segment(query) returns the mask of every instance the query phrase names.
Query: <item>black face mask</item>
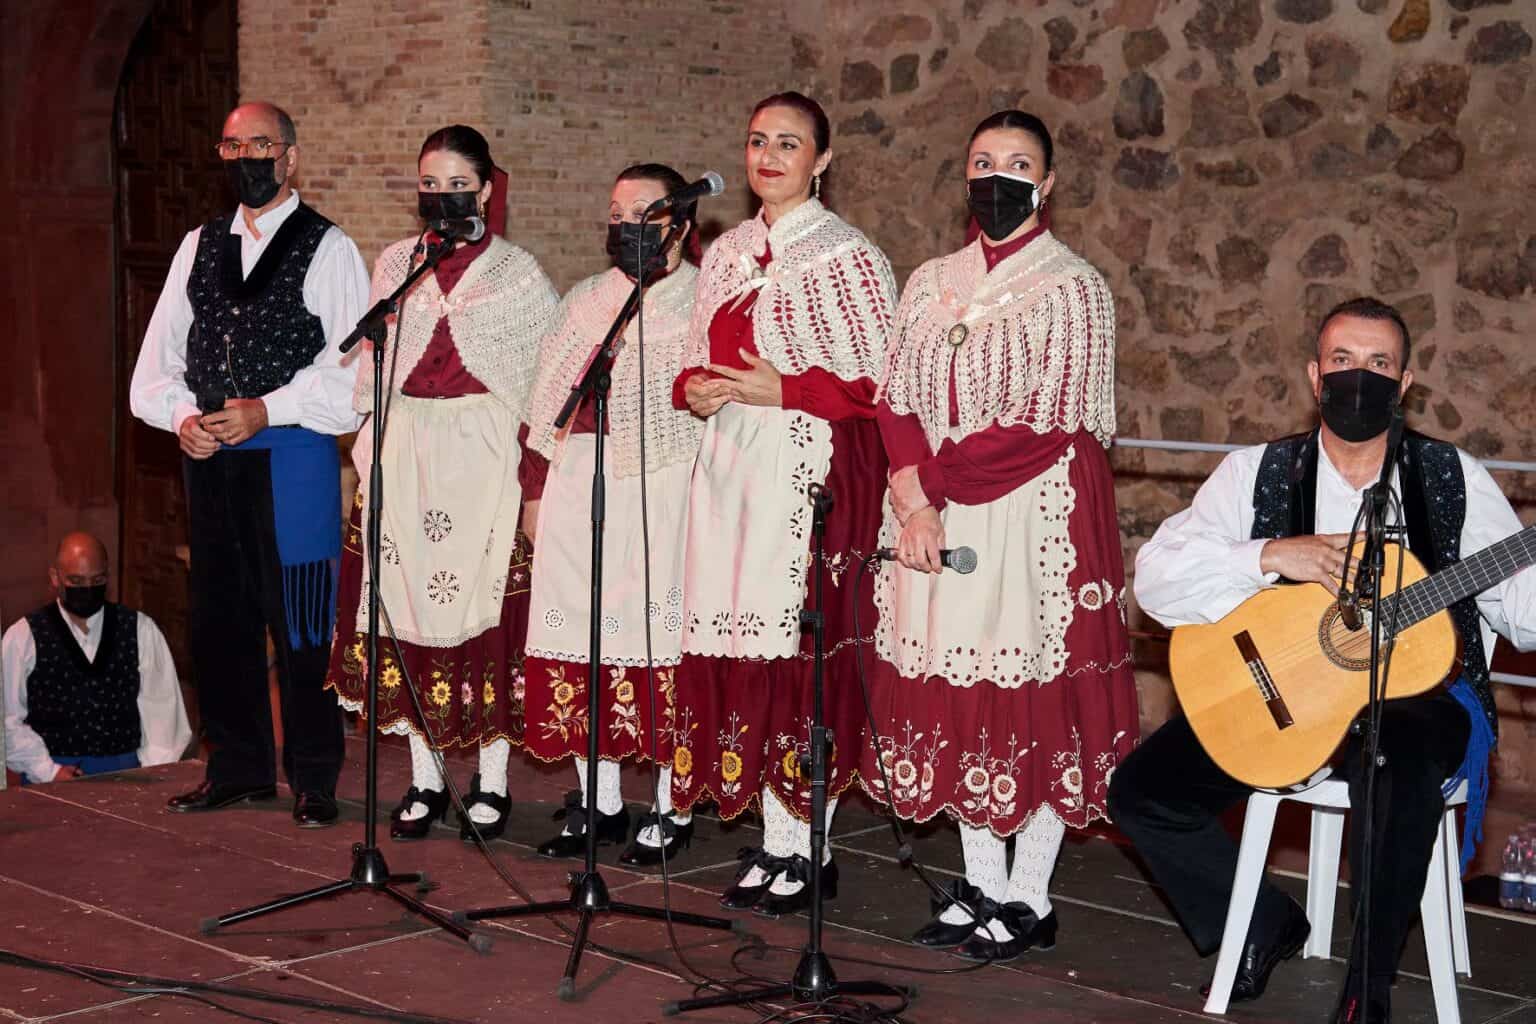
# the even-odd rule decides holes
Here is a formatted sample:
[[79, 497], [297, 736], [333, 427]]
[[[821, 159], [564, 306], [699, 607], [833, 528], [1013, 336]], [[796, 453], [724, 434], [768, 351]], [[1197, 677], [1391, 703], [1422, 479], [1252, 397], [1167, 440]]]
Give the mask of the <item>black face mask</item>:
[[662, 249], [663, 239], [667, 229], [660, 225], [619, 222], [608, 224], [606, 244], [606, 251], [615, 266], [633, 278], [637, 266], [642, 259], [647, 279], [667, 267], [668, 256]]
[[105, 603], [106, 595], [106, 583], [87, 586], [66, 586], [61, 589], [60, 603], [66, 611], [81, 618], [89, 618], [101, 610]]
[[225, 168], [231, 186], [237, 195], [241, 204], [250, 209], [259, 209], [271, 201], [277, 194], [281, 186], [275, 177], [275, 157], [257, 158], [242, 157], [225, 161]]
[[1322, 420], [1332, 432], [1345, 441], [1358, 443], [1374, 438], [1387, 430], [1399, 398], [1400, 381], [1362, 368], [1331, 372], [1322, 376], [1319, 400]]
[[430, 222], [446, 220], [465, 220], [469, 218], [479, 216], [478, 192], [471, 190], [452, 192], [418, 192], [418, 215], [425, 221]]
[[996, 241], [1008, 237], [1039, 208], [1039, 191], [1035, 183], [998, 172], [972, 179], [967, 184], [968, 205], [983, 233], [991, 240]]

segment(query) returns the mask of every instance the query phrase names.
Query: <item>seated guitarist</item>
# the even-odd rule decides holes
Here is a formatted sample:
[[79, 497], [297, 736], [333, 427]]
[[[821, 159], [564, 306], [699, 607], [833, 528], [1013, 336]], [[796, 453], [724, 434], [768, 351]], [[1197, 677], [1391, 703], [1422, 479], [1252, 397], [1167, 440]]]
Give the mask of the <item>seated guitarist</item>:
[[[1376, 299], [1359, 297], [1329, 311], [1319, 330], [1317, 358], [1306, 369], [1322, 418], [1316, 431], [1237, 451], [1227, 457], [1196, 494], [1192, 506], [1167, 520], [1137, 555], [1134, 588], [1141, 608], [1166, 626], [1217, 621], [1250, 596], [1282, 580], [1317, 582], [1336, 593], [1346, 539], [1365, 490], [1380, 477], [1392, 412], [1411, 382], [1409, 333], [1398, 311]], [[1469, 777], [1468, 856], [1481, 813], [1497, 719], [1486, 665], [1496, 629], [1523, 650], [1536, 646], [1536, 572], [1528, 570], [1450, 609], [1464, 648], [1462, 674], [1452, 686], [1384, 705], [1380, 740], [1385, 762], [1377, 777], [1370, 948], [1351, 950], [1348, 978], [1332, 1020], [1346, 1023], [1360, 1019], [1364, 999], [1370, 1022], [1388, 1021], [1390, 988], [1405, 939], [1417, 912], [1443, 807], [1442, 785]], [[1223, 772], [1204, 752], [1185, 718], [1177, 716], [1144, 741], [1116, 771], [1107, 799], [1114, 819], [1136, 845], [1202, 956], [1219, 949], [1238, 848], [1219, 820], [1222, 813], [1252, 791]], [[1450, 444], [1409, 432], [1404, 437], [1394, 484], [1402, 498], [1408, 546], [1431, 572], [1517, 532], [1522, 525], [1488, 473], [1474, 458]], [[1233, 1001], [1260, 996], [1275, 965], [1299, 951], [1310, 929], [1302, 908], [1266, 879], [1260, 892], [1232, 995]], [[1348, 780], [1353, 807], [1364, 806], [1358, 729], [1352, 731], [1336, 771]], [[1349, 857], [1357, 866], [1364, 832], [1360, 815], [1350, 815]]]

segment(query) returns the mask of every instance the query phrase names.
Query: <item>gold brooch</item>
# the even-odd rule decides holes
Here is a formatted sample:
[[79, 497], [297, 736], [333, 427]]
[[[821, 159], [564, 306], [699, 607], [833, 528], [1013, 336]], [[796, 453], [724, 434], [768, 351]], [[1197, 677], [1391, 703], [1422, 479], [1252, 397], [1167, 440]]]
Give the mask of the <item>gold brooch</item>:
[[949, 344], [954, 347], [959, 347], [964, 343], [968, 336], [968, 327], [963, 323], [957, 323], [949, 330], [947, 338]]

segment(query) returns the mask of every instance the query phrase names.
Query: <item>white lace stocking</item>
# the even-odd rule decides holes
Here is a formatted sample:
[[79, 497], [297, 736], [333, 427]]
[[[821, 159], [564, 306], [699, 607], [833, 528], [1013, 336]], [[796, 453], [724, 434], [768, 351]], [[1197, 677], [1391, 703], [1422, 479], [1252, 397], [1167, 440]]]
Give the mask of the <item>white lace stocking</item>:
[[[1006, 841], [985, 827], [976, 828], [961, 822], [959, 824], [967, 882], [981, 891], [983, 895], [996, 901], [1002, 902], [1008, 885]], [[941, 920], [948, 924], [960, 925], [974, 921], [974, 914], [952, 903], [941, 915]]]
[[[510, 750], [510, 742], [503, 738], [480, 747], [479, 758], [480, 787], [483, 792], [500, 796], [507, 796], [508, 761]], [[477, 824], [493, 824], [501, 816], [496, 809], [481, 802], [470, 807], [469, 816]]]
[[[597, 768], [597, 811], [605, 815], [617, 814], [623, 807], [620, 777], [620, 766], [618, 762], [600, 759]], [[586, 775], [587, 759], [577, 756], [572, 759], [578, 778], [578, 786], [582, 795], [582, 806], [586, 806]], [[562, 835], [573, 835], [568, 826], [562, 829]]]
[[1045, 918], [1052, 910], [1048, 894], [1048, 885], [1064, 839], [1065, 824], [1053, 810], [1041, 809], [1031, 819], [1025, 828], [1016, 835], [1013, 859], [1005, 902], [1025, 902], [1040, 919]]
[[[445, 787], [445, 781], [435, 753], [424, 739], [412, 732], [409, 736], [409, 744], [412, 766], [412, 784], [417, 790], [442, 792]], [[403, 821], [413, 821], [425, 816], [429, 810], [426, 804], [418, 800], [398, 816]]]
[[[787, 854], [796, 854], [810, 859], [810, 823], [793, 817], [786, 811], [782, 811], [793, 825], [793, 834]], [[790, 878], [786, 873], [777, 877], [770, 888], [771, 892], [780, 895], [791, 895], [801, 890], [806, 883]], [[836, 810], [837, 798], [833, 797], [828, 800], [825, 819], [830, 840], [825, 844], [823, 855], [823, 865], [831, 860], [830, 825]]]

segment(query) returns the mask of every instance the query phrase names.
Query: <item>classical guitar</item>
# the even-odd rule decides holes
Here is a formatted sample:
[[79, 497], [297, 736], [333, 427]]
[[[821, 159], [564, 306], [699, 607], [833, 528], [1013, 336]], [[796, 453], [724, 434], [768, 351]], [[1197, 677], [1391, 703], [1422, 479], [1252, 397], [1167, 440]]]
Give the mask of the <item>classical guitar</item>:
[[[1390, 699], [1421, 695], [1446, 681], [1456, 663], [1459, 640], [1447, 607], [1503, 581], [1536, 561], [1536, 526], [1531, 526], [1431, 576], [1413, 555], [1394, 542], [1386, 545], [1382, 597], [1360, 617], [1364, 624], [1352, 630], [1345, 625], [1337, 600], [1319, 583], [1289, 585], [1258, 592], [1216, 623], [1175, 627], [1169, 652], [1173, 687], [1196, 735], [1211, 758], [1231, 776], [1258, 788], [1283, 788], [1308, 779], [1334, 755], [1351, 724], [1369, 702], [1370, 613], [1382, 616], [1384, 654], [1389, 641], [1392, 649], [1385, 696]], [[1402, 561], [1402, 586], [1398, 589], [1398, 561]], [[1395, 639], [1385, 632], [1395, 622]]]

